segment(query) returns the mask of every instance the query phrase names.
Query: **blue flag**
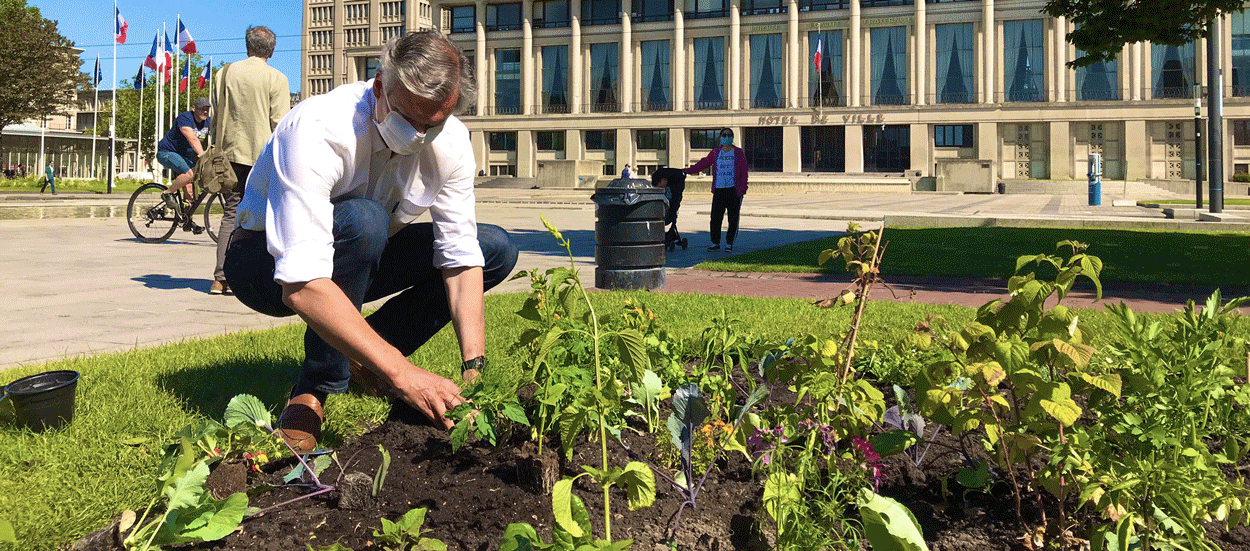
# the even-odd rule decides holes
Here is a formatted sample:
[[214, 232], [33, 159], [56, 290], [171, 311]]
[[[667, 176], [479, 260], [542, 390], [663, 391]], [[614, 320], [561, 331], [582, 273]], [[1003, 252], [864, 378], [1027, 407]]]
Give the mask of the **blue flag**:
[[134, 83], [134, 89], [138, 90], [143, 89], [146, 85], [143, 66], [141, 65], [138, 73], [135, 78]]
[[93, 76], [93, 85], [98, 86], [103, 79], [100, 64], [99, 56], [97, 56], [94, 69]]

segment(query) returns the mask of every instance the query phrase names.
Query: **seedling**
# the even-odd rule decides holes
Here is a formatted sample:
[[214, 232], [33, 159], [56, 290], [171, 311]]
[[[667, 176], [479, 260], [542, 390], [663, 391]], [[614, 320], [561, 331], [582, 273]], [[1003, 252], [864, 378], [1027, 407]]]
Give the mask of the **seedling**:
[[380, 520], [383, 528], [374, 530], [373, 534], [387, 551], [447, 551], [447, 545], [440, 540], [422, 536], [428, 530], [423, 530], [423, 526], [427, 512], [427, 508], [416, 508], [409, 511], [396, 523], [384, 518]]
[[488, 441], [493, 447], [497, 443], [497, 425], [500, 419], [508, 419], [514, 422], [528, 427], [530, 424], [516, 394], [509, 389], [502, 389], [496, 384], [477, 383], [461, 393], [466, 401], [445, 414], [456, 422], [450, 434], [453, 452], [463, 446], [471, 435]]

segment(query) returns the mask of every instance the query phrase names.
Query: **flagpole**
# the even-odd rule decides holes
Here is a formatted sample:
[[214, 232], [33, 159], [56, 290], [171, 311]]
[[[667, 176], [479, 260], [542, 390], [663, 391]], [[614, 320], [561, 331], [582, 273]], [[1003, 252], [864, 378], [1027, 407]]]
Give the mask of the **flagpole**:
[[99, 88], [98, 69], [99, 71], [99, 57], [97, 53], [97, 58], [92, 77], [94, 83], [93, 87], [95, 88], [93, 108], [93, 126], [91, 164], [91, 180], [97, 175], [96, 150], [98, 131], [98, 110]]
[[[165, 32], [165, 24], [163, 21], [162, 26], [162, 36], [157, 38], [158, 44], [158, 52], [160, 59], [158, 63], [159, 67], [157, 71], [157, 103], [156, 118], [154, 132], [154, 153], [159, 150], [159, 142], [161, 135], [161, 128], [164, 116], [165, 102], [164, 92], [163, 88], [164, 84], [165, 57], [164, 50], [164, 45], [161, 41]], [[157, 168], [157, 173], [156, 182], [161, 183], [163, 179], [163, 170]], [[159, 167], [159, 161], [155, 164]]]
[[[143, 158], [141, 150], [142, 146], [142, 121], [143, 109], [144, 93], [146, 86], [145, 78], [142, 75], [142, 67], [140, 70], [140, 74], [137, 78], [142, 82], [142, 88], [139, 88], [141, 96], [140, 97], [139, 115], [138, 126], [138, 134], [136, 142], [137, 147], [136, 156], [137, 163], [141, 163], [143, 162]], [[136, 168], [140, 169], [144, 168], [142, 164], [141, 164]]]
[[[178, 70], [180, 58], [181, 57], [179, 52], [181, 39], [180, 35], [176, 35], [174, 46], [175, 49], [173, 53], [174, 69], [172, 78], [181, 78]], [[179, 98], [181, 94], [180, 80], [173, 87], [172, 91], [174, 95], [172, 104], [174, 112], [176, 112]], [[179, 13], [177, 16], [177, 23], [175, 32], [178, 33], [182, 26]]]
[[107, 193], [112, 193], [114, 185], [114, 175], [113, 164], [116, 153], [116, 139], [115, 134], [116, 112], [116, 106], [119, 98], [118, 92], [116, 68], [117, 52], [117, 22], [118, 10], [116, 0], [114, 0], [114, 6], [115, 10], [113, 24], [114, 28], [113, 51], [112, 77], [113, 87], [113, 98], [111, 104], [112, 110], [110, 118], [110, 139], [108, 168], [106, 177], [107, 181], [106, 190]]
[[818, 39], [818, 47], [817, 54], [820, 58], [820, 63], [817, 67], [818, 85], [816, 93], [818, 100], [818, 114], [823, 121], [823, 52], [819, 51], [823, 48], [823, 36], [819, 21], [817, 25]]

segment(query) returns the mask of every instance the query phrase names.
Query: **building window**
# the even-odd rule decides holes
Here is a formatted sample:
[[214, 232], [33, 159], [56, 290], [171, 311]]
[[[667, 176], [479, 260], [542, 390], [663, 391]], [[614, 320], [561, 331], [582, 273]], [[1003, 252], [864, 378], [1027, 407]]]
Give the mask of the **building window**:
[[327, 54], [325, 55], [309, 55], [309, 65], [310, 73], [319, 74], [331, 74], [333, 69], [332, 55]]
[[1194, 44], [1191, 42], [1181, 46], [1175, 46], [1159, 44], [1153, 44], [1151, 52], [1153, 98], [1157, 99], [1176, 98], [1193, 98], [1194, 70]]
[[569, 113], [568, 92], [568, 46], [560, 45], [557, 46], [543, 46], [541, 51], [542, 55], [542, 112], [547, 113]]
[[638, 150], [666, 150], [668, 147], [668, 135], [666, 129], [640, 129], [636, 131], [636, 145]]
[[843, 78], [843, 51], [842, 30], [833, 31], [814, 31], [809, 33], [808, 41], [809, 47], [809, 58], [813, 61], [809, 66], [809, 97], [813, 106], [843, 106], [842, 95], [844, 89]]
[[1004, 21], [1004, 57], [1003, 66], [1006, 85], [1006, 101], [1015, 102], [1044, 101], [1045, 97], [1043, 85], [1045, 76], [1045, 66], [1043, 54], [1043, 25], [1041, 20]]
[[724, 38], [720, 37], [694, 38], [694, 109], [724, 109], [726, 105], [724, 93]]
[[[601, 150], [610, 151], [615, 150], [615, 130], [587, 130], [585, 133], [585, 142], [587, 150]], [[610, 174], [615, 173], [612, 171], [607, 173]]]
[[536, 141], [537, 149], [541, 151], [561, 151], [565, 149], [565, 131], [540, 131], [536, 133]]
[[935, 26], [936, 42], [936, 82], [938, 103], [973, 103], [975, 99], [973, 80], [975, 69], [973, 64], [974, 40], [973, 24], [968, 23], [960, 24], [940, 24]]
[[861, 0], [861, 7], [867, 8], [868, 7], [880, 7], [889, 6], [910, 5], [914, 4], [912, 0]]
[[1232, 64], [1231, 74], [1232, 96], [1250, 96], [1250, 20], [1243, 11], [1232, 14], [1231, 27], [1232, 42], [1231, 49]]
[[721, 129], [692, 129], [690, 132], [690, 148], [697, 151], [705, 149], [710, 150], [717, 147], [720, 147], [719, 136]]
[[581, 23], [584, 25], [605, 25], [618, 24], [621, 22], [620, 13], [621, 9], [620, 0], [583, 0], [582, 5]]
[[786, 13], [787, 9], [783, 4], [781, 0], [744, 0], [741, 10], [741, 15], [752, 15], [775, 14]]
[[782, 40], [780, 34], [750, 35], [750, 70], [751, 108], [777, 108], [784, 107], [784, 100], [781, 85], [784, 71], [782, 61]]
[[516, 164], [492, 164], [490, 167], [490, 176], [509, 176], [516, 177]]
[[934, 125], [934, 143], [935, 147], [944, 147], [967, 148], [974, 147], [973, 125]]
[[397, 26], [384, 26], [379, 28], [382, 42], [385, 43], [393, 39], [401, 37], [405, 35], [405, 28], [402, 24]]
[[356, 46], [367, 46], [369, 42], [369, 28], [351, 28], [345, 30], [345, 45], [349, 47]]
[[387, 19], [402, 18], [406, 13], [406, 2], [402, 1], [392, 1], [390, 2], [382, 2], [380, 5], [382, 13], [381, 15], [383, 19]]
[[519, 49], [495, 49], [496, 56], [495, 77], [495, 105], [494, 114], [519, 114], [521, 110], [520, 77], [521, 73]]
[[693, 0], [694, 11], [688, 11], [684, 14], [686, 19], [696, 19], [722, 17], [728, 16], [728, 0]]
[[344, 6], [345, 8], [345, 21], [348, 23], [364, 23], [368, 21], [369, 13], [369, 4], [349, 4]]
[[634, 12], [632, 16], [633, 20], [637, 22], [670, 21], [673, 17], [674, 7], [672, 0], [634, 0], [633, 4]]
[[910, 129], [908, 125], [868, 125], [863, 127], [863, 140], [864, 172], [881, 172], [900, 173], [910, 169]]
[[314, 7], [310, 9], [310, 22], [312, 26], [328, 25], [333, 23], [333, 6], [325, 6], [321, 7]]
[[458, 6], [450, 8], [451, 29], [451, 33], [470, 33], [475, 32], [475, 6], [471, 5], [467, 6]]
[[311, 49], [329, 49], [333, 47], [333, 31], [325, 31], [311, 31]]
[[363, 58], [363, 73], [366, 80], [371, 79], [375, 77], [380, 67], [380, 59], [376, 57]]
[[907, 40], [906, 27], [883, 27], [871, 29], [870, 37], [871, 43], [872, 97], [872, 105], [902, 105], [908, 103], [907, 92]]
[[670, 98], [670, 49], [669, 40], [641, 41], [641, 94], [643, 111], [668, 111], [672, 109]]
[[619, 112], [620, 108], [617, 97], [618, 75], [618, 45], [614, 43], [599, 43], [590, 45], [591, 59], [590, 69], [591, 73], [590, 92], [591, 112]]
[[322, 79], [310, 79], [309, 82], [312, 96], [313, 95], [323, 94], [329, 92], [332, 88], [332, 79], [326, 78]]
[[486, 31], [508, 31], [521, 29], [521, 3], [504, 3], [502, 4], [488, 4], [486, 7]]
[[782, 171], [783, 143], [782, 128], [778, 126], [754, 127], [743, 128], [742, 135], [743, 146], [749, 171], [758, 172], [778, 172]]
[[1250, 120], [1231, 120], [1232, 132], [1234, 145], [1241, 146], [1250, 145]]
[[558, 28], [570, 26], [570, 6], [568, 0], [549, 0], [535, 2], [533, 6], [533, 28]]
[[833, 10], [844, 9], [849, 9], [849, 0], [801, 0], [800, 5], [800, 11], [804, 12]]
[[517, 150], [517, 132], [489, 132], [490, 151], [496, 151], [513, 152]]
[[[1108, 61], [1101, 61], [1085, 67], [1078, 67], [1075, 72], [1076, 80], [1076, 96], [1077, 101], [1096, 100], [1119, 100], [1119, 90], [1117, 86], [1117, 63], [1115, 59]], [[1078, 49], [1077, 58], [1085, 54]]]

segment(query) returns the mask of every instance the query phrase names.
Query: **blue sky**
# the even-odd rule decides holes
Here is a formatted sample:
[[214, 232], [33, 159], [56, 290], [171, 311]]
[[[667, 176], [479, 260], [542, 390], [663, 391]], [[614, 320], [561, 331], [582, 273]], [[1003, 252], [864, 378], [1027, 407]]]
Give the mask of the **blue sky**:
[[[152, 40], [164, 21], [172, 44], [175, 38], [178, 13], [195, 40], [199, 55], [212, 56], [214, 64], [239, 60], [247, 56], [243, 36], [249, 25], [268, 26], [277, 36], [277, 48], [269, 63], [288, 77], [292, 92], [299, 91], [302, 0], [204, 0], [196, 1], [166, 0], [119, 0], [118, 7], [129, 26], [127, 42], [117, 47], [117, 73], [119, 81], [134, 76], [151, 48]], [[58, 21], [58, 31], [86, 51], [81, 56], [84, 72], [90, 72], [99, 53], [104, 80], [100, 89], [112, 89], [112, 2], [97, 0], [27, 0], [27, 4], [39, 8], [44, 18]]]

